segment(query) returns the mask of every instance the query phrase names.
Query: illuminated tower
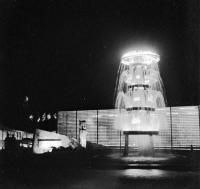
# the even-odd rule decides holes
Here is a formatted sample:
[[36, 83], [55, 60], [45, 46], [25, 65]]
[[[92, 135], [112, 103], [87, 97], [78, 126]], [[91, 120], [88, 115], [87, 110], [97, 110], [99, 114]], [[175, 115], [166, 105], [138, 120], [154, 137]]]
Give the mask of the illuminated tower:
[[165, 105], [163, 94], [162, 82], [160, 76], [158, 65], [160, 59], [159, 55], [150, 51], [132, 51], [122, 56], [121, 61], [119, 73], [119, 79], [118, 83], [117, 90], [116, 108], [126, 110], [123, 115], [120, 119], [118, 127], [124, 131], [159, 131], [159, 122], [154, 114], [155, 108], [164, 107]]
[[159, 134], [159, 128], [162, 123], [161, 116], [159, 116], [155, 113], [157, 108], [165, 107], [165, 103], [163, 95], [162, 81], [160, 75], [158, 67], [158, 63], [160, 59], [159, 55], [150, 51], [132, 51], [122, 56], [118, 76], [117, 92], [116, 105], [115, 105], [117, 109], [120, 109], [120, 113], [116, 120], [116, 128], [122, 131], [125, 135], [125, 149], [124, 154], [128, 156], [129, 135], [138, 135], [137, 138], [138, 140], [137, 145], [139, 149], [141, 155], [151, 155], [155, 154], [153, 149], [154, 143], [152, 135], [156, 135]]

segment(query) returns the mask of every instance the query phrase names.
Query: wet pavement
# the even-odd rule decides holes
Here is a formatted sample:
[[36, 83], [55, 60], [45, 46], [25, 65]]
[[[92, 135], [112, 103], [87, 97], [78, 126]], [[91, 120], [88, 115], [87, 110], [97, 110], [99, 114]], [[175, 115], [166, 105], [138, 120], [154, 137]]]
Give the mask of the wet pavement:
[[[195, 168], [199, 166], [199, 154], [197, 154], [190, 160], [191, 155], [186, 155], [166, 156], [152, 157], [154, 158], [146, 157], [125, 157], [117, 156], [117, 154], [112, 153], [108, 155], [99, 155], [92, 157], [84, 156], [84, 153], [74, 154], [74, 156], [69, 157], [71, 153], [59, 153], [54, 156], [50, 155], [36, 156], [28, 155], [18, 158], [11, 158], [8, 163], [8, 159], [4, 159], [3, 165], [0, 170], [0, 188], [17, 188], [21, 189], [48, 188], [48, 189], [55, 188], [63, 188], [72, 189], [76, 188], [85, 189], [119, 188], [146, 189], [146, 188], [161, 189], [173, 188], [176, 189], [200, 189], [200, 170]], [[165, 168], [152, 166], [152, 162], [154, 164], [162, 165], [169, 161], [170, 167], [168, 163]], [[193, 167], [187, 166], [194, 162]], [[131, 165], [135, 165], [134, 169]]]
[[49, 175], [45, 172], [37, 174], [31, 182], [28, 178], [28, 175], [24, 175], [23, 179], [17, 180], [14, 178], [9, 179], [0, 186], [2, 188], [71, 188], [84, 188], [88, 189], [99, 188], [136, 188], [141, 189], [146, 188], [163, 189], [168, 188], [181, 189], [190, 188], [195, 189], [200, 188], [200, 172], [184, 171], [182, 172], [178, 171], [174, 171], [155, 169], [136, 169], [114, 170], [98, 170], [88, 169], [86, 170], [67, 170], [59, 174]]

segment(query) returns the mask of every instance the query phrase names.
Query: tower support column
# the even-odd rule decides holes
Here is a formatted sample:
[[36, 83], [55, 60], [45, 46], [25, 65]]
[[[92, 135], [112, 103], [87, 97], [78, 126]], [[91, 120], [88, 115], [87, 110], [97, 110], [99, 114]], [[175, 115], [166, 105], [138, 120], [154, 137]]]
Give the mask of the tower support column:
[[129, 134], [127, 133], [125, 133], [125, 145], [124, 152], [124, 156], [128, 156], [129, 150], [129, 146], [128, 148], [129, 144]]

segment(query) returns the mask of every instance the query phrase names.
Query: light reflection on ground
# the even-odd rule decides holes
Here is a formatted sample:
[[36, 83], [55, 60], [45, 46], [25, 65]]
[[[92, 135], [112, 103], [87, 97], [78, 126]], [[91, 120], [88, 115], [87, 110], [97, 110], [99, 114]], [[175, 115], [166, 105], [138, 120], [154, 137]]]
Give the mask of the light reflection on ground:
[[161, 170], [157, 169], [127, 169], [123, 171], [122, 172], [122, 176], [124, 176], [130, 178], [155, 178], [166, 177], [169, 173], [166, 171]]
[[171, 158], [173, 157], [145, 157], [141, 156], [139, 157], [123, 157], [122, 160], [126, 161], [139, 162], [137, 161], [142, 162], [147, 162], [151, 161], [152, 162], [165, 161], [170, 159]]
[[[172, 154], [168, 153], [157, 153], [154, 157], [146, 156], [140, 156], [136, 154], [137, 155], [130, 155], [127, 157], [122, 156], [119, 154], [113, 154], [109, 155], [110, 158], [115, 159], [119, 159], [123, 161], [123, 162], [132, 163], [136, 163], [140, 162], [141, 163], [146, 163], [144, 162], [149, 163], [149, 162], [153, 163], [157, 163], [166, 161], [171, 160], [175, 158], [176, 158], [176, 156]], [[185, 156], [181, 156], [183, 159], [184, 157]], [[179, 157], [180, 159], [180, 155]]]
[[191, 177], [196, 176], [200, 177], [200, 174], [198, 173], [188, 171], [186, 172], [173, 171], [169, 170], [153, 169], [125, 169], [127, 170], [123, 170], [120, 175], [121, 176], [125, 178], [132, 179], [141, 179], [139, 178], [148, 179], [165, 179], [169, 178], [186, 177]]
[[12, 180], [8, 177], [6, 182], [0, 184], [0, 188], [18, 188], [24, 188], [30, 189], [29, 185], [34, 185], [32, 188], [52, 188], [85, 189], [104, 189], [116, 188], [114, 189], [128, 188], [147, 189], [145, 188], [164, 189], [170, 189], [168, 188], [177, 189], [185, 189], [190, 188], [199, 189], [200, 183], [199, 184], [200, 176], [200, 172], [184, 171], [176, 171], [156, 169], [136, 169], [114, 170], [104, 170], [89, 169], [85, 170], [79, 170], [75, 171], [65, 170], [67, 171], [60, 174], [56, 174], [49, 172], [53, 178], [49, 176], [47, 172], [38, 172], [37, 175], [32, 181], [28, 186], [24, 187], [24, 180], [29, 179], [29, 174], [23, 175], [22, 180], [18, 181], [13, 177]]

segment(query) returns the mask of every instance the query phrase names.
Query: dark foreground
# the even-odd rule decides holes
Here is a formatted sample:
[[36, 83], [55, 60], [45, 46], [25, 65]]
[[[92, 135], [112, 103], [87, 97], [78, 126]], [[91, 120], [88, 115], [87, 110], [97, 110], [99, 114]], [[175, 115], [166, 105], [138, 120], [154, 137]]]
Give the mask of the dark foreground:
[[93, 188], [137, 188], [141, 189], [148, 188], [160, 189], [171, 188], [181, 189], [190, 188], [200, 188], [200, 178], [199, 161], [200, 156], [199, 152], [188, 152], [176, 153], [176, 157], [169, 161], [165, 160], [163, 162], [159, 160], [145, 160], [145, 165], [138, 157], [137, 161], [133, 158], [121, 158], [119, 154], [108, 151], [95, 151], [91, 150], [87, 151], [82, 151], [70, 152], [57, 152], [52, 154], [36, 155], [29, 153], [22, 152], [13, 154], [14, 153], [9, 153], [1, 152], [0, 161], [0, 188], [23, 188], [86, 188], [88, 189]]

